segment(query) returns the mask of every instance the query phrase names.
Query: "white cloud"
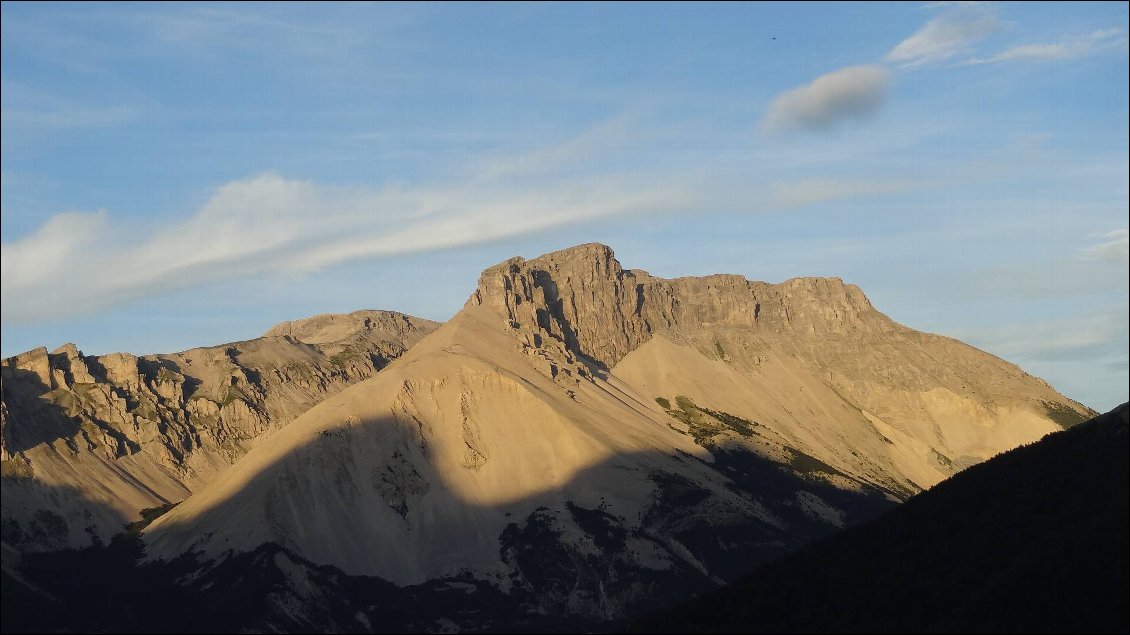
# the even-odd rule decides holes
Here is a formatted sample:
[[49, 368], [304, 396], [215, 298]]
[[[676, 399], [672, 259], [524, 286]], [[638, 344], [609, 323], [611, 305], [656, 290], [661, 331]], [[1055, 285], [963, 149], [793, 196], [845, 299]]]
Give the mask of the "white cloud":
[[1031, 60], [1047, 60], [1070, 59], [1104, 51], [1119, 49], [1125, 50], [1127, 46], [1126, 30], [1120, 28], [1112, 28], [1093, 32], [1087, 36], [1068, 39], [1058, 43], [1044, 44], [1027, 44], [1017, 46], [987, 58], [974, 58], [967, 60], [964, 64], [975, 65], [1028, 59]]
[[5, 136], [16, 134], [29, 134], [66, 129], [90, 128], [120, 125], [136, 118], [138, 114], [136, 109], [123, 105], [102, 105], [79, 102], [62, 98], [31, 88], [27, 85], [3, 79], [0, 83], [0, 118]]
[[885, 100], [889, 79], [889, 72], [881, 66], [856, 66], [844, 68], [821, 76], [809, 84], [783, 93], [774, 99], [761, 125], [763, 131], [773, 133], [801, 130], [821, 131], [833, 128], [848, 121], [865, 119], [877, 113]]
[[526, 152], [496, 157], [485, 157], [474, 165], [475, 177], [480, 180], [496, 178], [502, 176], [531, 176], [555, 171], [565, 164], [583, 164], [587, 158], [603, 156], [622, 146], [634, 136], [631, 126], [633, 119], [630, 115], [619, 115], [591, 128], [580, 134], [562, 143]]
[[[102, 237], [106, 224], [105, 210], [93, 213], [73, 212], [61, 213], [51, 218], [32, 234], [15, 243], [5, 243], [0, 251], [0, 270], [5, 287], [21, 288], [39, 284], [49, 285], [52, 277], [66, 274], [74, 254], [80, 253]], [[17, 298], [9, 298], [13, 302], [19, 302]]]
[[1093, 359], [1117, 351], [1120, 343], [1125, 341], [1127, 336], [1127, 322], [1130, 317], [1126, 306], [1072, 317], [1031, 323], [1011, 324], [993, 328], [959, 332], [954, 335], [975, 345], [1007, 359], [1020, 360], [1048, 360], [1057, 361]]
[[972, 44], [993, 32], [997, 25], [997, 19], [990, 7], [976, 3], [971, 4], [959, 4], [928, 22], [915, 33], [898, 44], [883, 59], [906, 67], [943, 61], [959, 55], [968, 53]]
[[1116, 292], [1124, 293], [1130, 281], [1130, 267], [1128, 263], [1128, 232], [1125, 228], [1091, 236], [1098, 241], [1064, 256], [1043, 258], [1025, 265], [1003, 266], [971, 272], [968, 278], [962, 278], [962, 288], [977, 295], [1000, 298], [1005, 297], [1037, 300]]
[[1082, 255], [1085, 259], [1109, 262], [1126, 265], [1130, 259], [1130, 230], [1123, 228], [1100, 235], [1101, 241], [1083, 250]]
[[1022, 366], [1026, 371], [1049, 380], [1056, 389], [1100, 411], [1107, 410], [1127, 400], [1127, 323], [1130, 313], [1124, 305], [1063, 318], [1033, 322], [1028, 321], [987, 328], [964, 330], [950, 330], [948, 334]]
[[[481, 243], [608, 216], [679, 209], [686, 205], [686, 193], [678, 183], [638, 178], [630, 174], [579, 175], [569, 178], [532, 177], [515, 166], [516, 173], [499, 172], [501, 162], [490, 165], [489, 174], [473, 174], [451, 185], [377, 188], [328, 186], [266, 174], [222, 185], [192, 216], [169, 222], [141, 235], [115, 222], [106, 212], [59, 214], [34, 233], [1, 247], [0, 308], [4, 321], [18, 323], [81, 314], [160, 292], [235, 277], [301, 273], [348, 261]], [[546, 150], [540, 156], [583, 161], [577, 142], [568, 141], [563, 151]]]

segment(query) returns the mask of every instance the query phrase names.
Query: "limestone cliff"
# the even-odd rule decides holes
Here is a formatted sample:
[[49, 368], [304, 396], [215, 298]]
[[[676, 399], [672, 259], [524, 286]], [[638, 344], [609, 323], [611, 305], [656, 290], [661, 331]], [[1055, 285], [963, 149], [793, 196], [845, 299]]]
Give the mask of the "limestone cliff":
[[[842, 449], [859, 443], [857, 424], [874, 439], [901, 439], [877, 450], [898, 467], [908, 491], [931, 486], [958, 470], [1095, 414], [1014, 365], [952, 339], [903, 327], [875, 309], [860, 289], [837, 278], [795, 278], [775, 285], [730, 275], [662, 279], [641, 270], [624, 270], [607, 245], [587, 244], [527, 260], [517, 256], [484, 271], [467, 307], [488, 309], [529, 354], [546, 360], [552, 372], [568, 376], [607, 372], [648, 394], [673, 402], [679, 395], [764, 423], [788, 446], [804, 440], [819, 458], [848, 471], [875, 456], [857, 459]], [[892, 472], [890, 465], [870, 470], [877, 479]]]
[[430, 321], [386, 311], [364, 311], [342, 316], [329, 315], [276, 325], [263, 338], [177, 353], [137, 357], [126, 352], [86, 357], [71, 343], [49, 353], [44, 347], [3, 360], [0, 408], [0, 458], [4, 459], [3, 540], [27, 548], [49, 548], [88, 543], [93, 535], [105, 540], [144, 509], [181, 501], [253, 447], [263, 435], [281, 427], [324, 398], [374, 374], [438, 326]]
[[527, 260], [516, 256], [483, 272], [469, 304], [489, 306], [499, 313], [510, 328], [525, 335], [528, 344], [540, 347], [543, 336], [561, 342], [567, 350], [584, 356], [609, 369], [657, 332], [712, 333], [720, 329], [739, 328], [751, 334], [764, 333], [800, 337], [887, 333], [898, 328], [890, 319], [875, 310], [859, 288], [835, 278], [796, 278], [778, 285], [751, 281], [736, 275], [718, 275], [670, 280], [653, 277], [641, 270], [624, 270], [609, 247], [599, 244], [587, 244]]

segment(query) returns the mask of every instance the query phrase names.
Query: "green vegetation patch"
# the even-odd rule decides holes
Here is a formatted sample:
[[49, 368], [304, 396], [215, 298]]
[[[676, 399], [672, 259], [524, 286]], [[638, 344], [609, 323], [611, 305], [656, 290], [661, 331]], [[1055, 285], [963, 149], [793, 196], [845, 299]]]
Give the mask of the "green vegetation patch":
[[170, 503], [160, 506], [142, 509], [140, 513], [142, 519], [125, 525], [126, 533], [132, 536], [140, 535], [141, 532], [153, 522], [176, 507], [180, 503]]
[[697, 411], [697, 407], [695, 403], [691, 398], [684, 396], [676, 396], [676, 403], [679, 409], [684, 412], [689, 413]]
[[1071, 408], [1064, 405], [1051, 402], [1043, 401], [1043, 405], [1048, 417], [1065, 429], [1068, 429], [1078, 424], [1088, 420], [1098, 413], [1082, 414]]
[[329, 360], [333, 365], [341, 368], [345, 368], [359, 361], [361, 361], [367, 357], [367, 353], [354, 350], [349, 347], [330, 356]]
[[744, 437], [751, 437], [759, 434], [753, 429], [760, 424], [723, 411], [714, 410], [696, 405], [691, 398], [684, 396], [677, 396], [675, 400], [678, 409], [671, 409], [668, 400], [661, 398], [656, 398], [657, 403], [665, 408], [667, 414], [684, 423], [690, 428], [690, 434], [699, 445], [705, 445], [715, 436], [727, 430], [731, 430]]
[[843, 475], [840, 471], [833, 467], [814, 457], [794, 448], [786, 447], [785, 449], [790, 455], [790, 466], [796, 471], [803, 474], [818, 473], [823, 473], [835, 475]]
[[246, 393], [242, 389], [237, 386], [227, 386], [223, 397], [219, 403], [221, 408], [228, 405], [237, 400], [248, 402], [250, 399]]
[[721, 411], [717, 411], [706, 408], [699, 408], [716, 419], [732, 430], [745, 437], [750, 437], [757, 434], [754, 430], [758, 423]]

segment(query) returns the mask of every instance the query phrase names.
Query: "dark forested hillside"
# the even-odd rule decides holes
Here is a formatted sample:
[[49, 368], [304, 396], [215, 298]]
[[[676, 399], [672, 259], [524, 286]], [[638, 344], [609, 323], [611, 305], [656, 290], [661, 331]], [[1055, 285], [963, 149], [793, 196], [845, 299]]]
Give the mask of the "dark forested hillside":
[[721, 590], [637, 624], [639, 632], [861, 632], [1128, 632], [1128, 620], [1128, 405], [1123, 405], [1086, 423], [1003, 454], [959, 474], [869, 524], [837, 534], [794, 555], [760, 568], [745, 578]]

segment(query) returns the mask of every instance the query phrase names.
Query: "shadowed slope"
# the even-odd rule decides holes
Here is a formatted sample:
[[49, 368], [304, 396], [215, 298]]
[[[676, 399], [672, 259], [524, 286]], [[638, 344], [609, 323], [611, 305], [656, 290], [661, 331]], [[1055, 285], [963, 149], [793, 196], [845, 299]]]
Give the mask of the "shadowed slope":
[[[322, 541], [351, 540], [375, 550], [386, 539], [398, 540], [404, 559], [427, 557], [414, 549], [410, 537], [397, 537], [365, 523], [366, 506], [375, 506], [388, 523], [432, 535], [446, 528], [469, 543], [481, 540], [489, 547], [491, 567], [479, 570], [456, 567], [416, 584], [404, 585], [311, 561], [295, 551], [305, 545], [267, 542], [248, 550], [233, 549], [213, 559], [189, 556], [137, 565], [142, 545], [123, 535], [108, 545], [77, 551], [29, 554], [16, 574], [27, 582], [5, 589], [5, 632], [81, 631], [148, 632], [424, 632], [455, 628], [471, 632], [560, 632], [605, 630], [680, 597], [710, 590], [739, 570], [834, 530], [835, 526], [796, 502], [799, 497], [826, 497], [856, 523], [893, 504], [876, 494], [842, 492], [768, 460], [748, 460], [741, 465], [759, 478], [758, 497], [746, 494], [697, 459], [652, 451], [618, 454], [578, 471], [553, 489], [491, 504], [472, 504], [432, 487], [426, 494], [450, 499], [443, 508], [432, 504], [431, 528], [418, 524], [419, 514], [400, 515], [406, 505], [422, 507], [419, 498], [361, 500], [348, 480], [335, 481], [319, 493], [319, 502], [277, 500], [276, 514], [304, 514], [300, 521]], [[316, 478], [317, 463], [332, 458], [342, 473], [356, 472], [374, 446], [363, 442], [368, 434], [413, 440], [417, 431], [400, 421], [381, 420], [361, 423], [350, 443], [336, 435], [314, 437], [254, 476], [244, 489], [284, 494], [296, 463]], [[217, 505], [215, 515], [246, 519], [246, 501], [237, 496]], [[634, 483], [646, 486], [633, 502], [638, 511], [622, 506], [617, 490]], [[436, 542], [436, 559], [459, 559], [464, 547]], [[395, 493], [395, 475], [385, 471], [381, 493]], [[391, 444], [415, 465], [417, 451], [410, 445]], [[323, 516], [347, 525], [321, 524]], [[762, 500], [768, 506], [751, 513]]]
[[1126, 632], [1128, 628], [1128, 576], [1130, 408], [1125, 404], [1086, 423], [1009, 452], [963, 472], [869, 524], [837, 534], [794, 555], [765, 566], [727, 588], [638, 624], [637, 632]]
[[[37, 532], [8, 532], [5, 544], [29, 550], [89, 544], [92, 535], [106, 541], [121, 526], [120, 518], [136, 519], [140, 510], [183, 500], [259, 442], [260, 438], [281, 427], [319, 401], [378, 371], [437, 327], [435, 323], [393, 312], [369, 311], [342, 316], [322, 316], [298, 323], [294, 335], [272, 336], [176, 353], [138, 357], [125, 353], [86, 356], [70, 343], [49, 354], [44, 348], [3, 360], [0, 408], [0, 453], [5, 481], [2, 505], [3, 522], [10, 526], [30, 526], [38, 513], [64, 518], [70, 528], [62, 542], [30, 539]], [[44, 491], [78, 492], [78, 497], [67, 494], [44, 496]], [[17, 544], [10, 541], [15, 534], [26, 537]]]

